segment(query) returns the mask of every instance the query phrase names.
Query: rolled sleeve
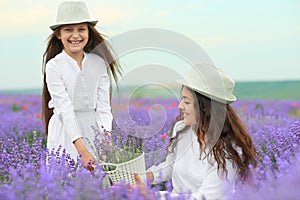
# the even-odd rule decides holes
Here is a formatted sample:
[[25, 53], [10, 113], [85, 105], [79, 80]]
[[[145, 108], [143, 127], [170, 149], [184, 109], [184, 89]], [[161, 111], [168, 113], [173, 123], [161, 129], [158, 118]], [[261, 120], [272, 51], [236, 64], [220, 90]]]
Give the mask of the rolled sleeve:
[[99, 127], [103, 127], [102, 126], [108, 131], [111, 131], [112, 129], [112, 123], [113, 117], [111, 112], [110, 97], [110, 79], [108, 75], [106, 69], [104, 73], [101, 77], [97, 85], [98, 85], [97, 90], [97, 99], [96, 108], [97, 122]]
[[175, 153], [169, 153], [166, 158], [166, 161], [165, 161], [161, 163], [157, 166], [153, 166], [148, 169], [149, 170], [152, 172], [154, 177], [153, 184], [157, 184], [163, 182], [163, 181], [167, 181], [171, 180], [173, 168], [174, 163], [175, 159], [176, 158]]
[[[168, 181], [172, 179], [173, 166], [176, 159], [176, 152], [175, 150], [172, 152], [168, 153], [168, 154], [165, 161], [161, 163], [157, 166], [153, 166], [148, 169], [149, 170], [153, 173], [154, 177], [153, 184], [157, 184], [164, 181]], [[183, 127], [184, 129], [184, 125], [183, 121], [178, 121], [174, 126], [172, 134], [172, 138], [176, 136], [177, 131], [182, 129]]]

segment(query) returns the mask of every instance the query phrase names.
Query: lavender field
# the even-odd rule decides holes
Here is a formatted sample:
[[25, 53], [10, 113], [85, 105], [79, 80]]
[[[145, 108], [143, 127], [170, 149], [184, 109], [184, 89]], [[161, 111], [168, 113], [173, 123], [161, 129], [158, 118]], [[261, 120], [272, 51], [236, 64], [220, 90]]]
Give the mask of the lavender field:
[[[139, 190], [134, 190], [129, 194], [126, 189], [126, 184], [121, 184], [117, 187], [111, 188], [107, 183], [104, 172], [96, 170], [92, 173], [85, 169], [76, 161], [71, 160], [65, 153], [59, 154], [58, 150], [46, 150], [45, 146], [46, 142], [41, 117], [41, 97], [37, 95], [0, 94], [0, 199], [139, 199]], [[256, 169], [254, 169], [253, 186], [237, 185], [227, 191], [233, 199], [298, 199], [300, 194], [299, 188], [300, 178], [300, 100], [237, 100], [233, 105], [245, 123], [249, 132], [253, 137], [255, 145], [258, 151], [259, 163]], [[130, 119], [135, 121], [138, 126], [143, 127], [150, 123], [149, 110], [153, 110], [152, 116], [158, 116], [152, 120], [160, 121], [159, 110], [155, 114], [155, 109], [151, 109], [151, 105], [158, 104], [164, 108], [167, 119], [162, 129], [155, 134], [144, 133], [144, 149], [146, 156], [146, 166], [149, 167], [163, 160], [164, 150], [167, 144], [173, 120], [178, 113], [177, 107], [178, 99], [165, 99], [138, 98], [130, 102], [129, 111], [126, 105], [114, 103], [113, 108], [117, 107], [125, 113], [129, 113]], [[125, 117], [123, 121], [118, 119], [117, 123], [119, 128], [112, 132], [119, 135], [121, 131], [128, 130], [134, 132], [135, 128], [129, 127]], [[163, 189], [170, 190], [172, 186], [167, 182]], [[149, 187], [149, 190], [160, 190], [161, 186]]]

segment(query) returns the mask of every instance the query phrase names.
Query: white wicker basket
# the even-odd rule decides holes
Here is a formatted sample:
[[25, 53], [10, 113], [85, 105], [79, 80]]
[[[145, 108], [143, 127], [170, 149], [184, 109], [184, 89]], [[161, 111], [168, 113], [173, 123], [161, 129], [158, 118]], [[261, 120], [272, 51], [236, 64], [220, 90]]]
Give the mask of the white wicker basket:
[[141, 155], [131, 160], [121, 163], [116, 164], [114, 163], [101, 163], [102, 166], [113, 166], [117, 168], [111, 171], [106, 171], [107, 176], [108, 176], [113, 183], [116, 183], [121, 181], [122, 180], [133, 185], [137, 184], [136, 183], [134, 177], [134, 173], [138, 173], [142, 180], [145, 180], [146, 176], [145, 169], [145, 158], [144, 151]]

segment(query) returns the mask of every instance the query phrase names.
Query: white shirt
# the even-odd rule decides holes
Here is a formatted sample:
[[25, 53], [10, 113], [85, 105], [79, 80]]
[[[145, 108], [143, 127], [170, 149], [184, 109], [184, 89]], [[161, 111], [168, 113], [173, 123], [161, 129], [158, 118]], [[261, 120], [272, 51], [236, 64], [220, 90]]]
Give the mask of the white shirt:
[[[63, 148], [73, 146], [72, 142], [81, 137], [84, 137], [80, 127], [76, 121], [75, 112], [95, 111], [98, 127], [104, 126], [106, 130], [110, 131], [112, 127], [112, 116], [110, 104], [110, 96], [109, 92], [110, 84], [110, 80], [107, 72], [107, 68], [103, 59], [99, 55], [85, 53], [82, 63], [82, 68], [81, 71], [76, 61], [64, 51], [63, 51], [47, 62], [46, 67], [46, 80], [51, 99], [48, 104], [49, 108], [54, 108], [54, 113], [49, 123], [49, 133], [56, 134], [48, 142], [50, 147], [52, 148], [59, 144], [63, 144]], [[74, 151], [74, 149], [69, 149], [70, 151]], [[48, 138], [51, 137], [48, 133]]]
[[[190, 199], [202, 199], [202, 195], [207, 199], [222, 199], [225, 193], [224, 189], [229, 184], [234, 183], [237, 171], [233, 167], [231, 162], [227, 160], [226, 166], [228, 171], [227, 180], [220, 178], [217, 173], [217, 163], [212, 157], [211, 162], [214, 164], [210, 164], [207, 157], [200, 159], [200, 153], [199, 144], [196, 136], [193, 130], [190, 128], [185, 132], [180, 134], [173, 152], [168, 154], [166, 161], [156, 166], [152, 166], [149, 170], [153, 172], [154, 178], [154, 184], [172, 179], [173, 190], [171, 194], [186, 193], [190, 193], [191, 195]], [[175, 124], [174, 131], [172, 135], [175, 136], [176, 132], [180, 130], [184, 127], [183, 121], [180, 121]]]

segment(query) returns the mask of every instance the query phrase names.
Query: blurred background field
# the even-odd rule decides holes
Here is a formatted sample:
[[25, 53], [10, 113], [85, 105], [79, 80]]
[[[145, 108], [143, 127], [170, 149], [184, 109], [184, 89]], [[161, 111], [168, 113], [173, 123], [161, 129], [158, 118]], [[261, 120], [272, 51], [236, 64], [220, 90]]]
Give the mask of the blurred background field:
[[[236, 82], [235, 95], [240, 99], [300, 99], [300, 80], [290, 80], [288, 81], [266, 81]], [[148, 85], [139, 87], [133, 86], [124, 86], [120, 87], [120, 91], [121, 95], [126, 96], [136, 97], [157, 98], [174, 98], [180, 94], [180, 85], [167, 85], [163, 87], [160, 85], [153, 85]], [[31, 89], [3, 90], [0, 90], [0, 93], [21, 94], [41, 94], [41, 88], [33, 88]], [[115, 95], [117, 90], [113, 89]]]
[[[73, 161], [63, 156], [55, 150], [50, 152], [46, 150], [46, 139], [42, 121], [40, 89], [31, 90], [9, 90], [0, 92], [0, 142], [0, 199], [54, 199], [58, 197], [62, 199], [116, 199], [109, 188], [103, 186], [104, 176], [100, 174], [93, 176]], [[237, 110], [252, 137], [258, 153], [258, 165], [254, 170], [254, 178], [257, 188], [255, 192], [247, 188], [236, 189], [232, 196], [231, 200], [242, 199], [297, 199], [299, 195], [299, 188], [300, 179], [299, 175], [300, 165], [300, 112], [299, 81], [290, 82], [267, 82], [237, 83], [236, 95], [240, 98], [231, 105]], [[126, 97], [130, 97], [130, 101], [113, 101], [112, 105], [116, 127], [112, 132], [117, 135], [123, 135], [127, 133], [131, 135], [143, 136], [143, 149], [147, 168], [154, 164], [158, 164], [164, 159], [174, 119], [178, 114], [178, 102], [180, 86], [169, 87], [160, 85], [148, 85], [136, 87], [121, 87], [121, 94]], [[116, 193], [122, 200], [124, 196], [129, 197], [125, 190]], [[46, 166], [46, 159], [49, 155], [52, 160], [51, 166]], [[152, 129], [158, 127], [159, 123], [163, 124], [161, 129]], [[172, 188], [168, 181], [166, 188], [168, 190]], [[154, 107], [155, 103], [162, 107]], [[286, 188], [291, 192], [285, 193]], [[153, 191], [161, 188], [153, 188]], [[64, 184], [60, 181], [64, 179]]]

